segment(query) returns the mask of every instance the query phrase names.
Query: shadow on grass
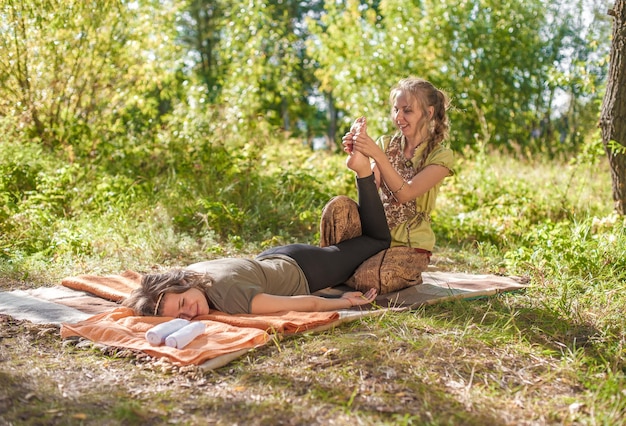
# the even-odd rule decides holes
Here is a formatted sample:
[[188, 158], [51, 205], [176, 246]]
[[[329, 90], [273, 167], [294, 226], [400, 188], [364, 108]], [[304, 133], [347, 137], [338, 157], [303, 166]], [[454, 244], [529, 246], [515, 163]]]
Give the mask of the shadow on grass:
[[[245, 404], [251, 412], [273, 412], [273, 422], [265, 424], [292, 424], [295, 418], [299, 423], [320, 424], [319, 412], [323, 412], [330, 420], [342, 416], [354, 420], [354, 416], [366, 420], [366, 424], [437, 424], [496, 425], [501, 424], [502, 420], [474, 409], [469, 410], [452, 395], [425, 382], [412, 380], [407, 384], [407, 377], [400, 375], [394, 379], [382, 379], [378, 377], [372, 377], [372, 371], [378, 367], [374, 362], [352, 371], [350, 376], [343, 371], [345, 383], [337, 383], [330, 380], [326, 384], [318, 378], [310, 380], [296, 377], [288, 373], [265, 373], [250, 375], [243, 382], [245, 386], [254, 387], [272, 385], [275, 394], [286, 392], [297, 395], [300, 400], [311, 405], [307, 407], [301, 403], [292, 404], [280, 402], [258, 404], [257, 409], [251, 408], [250, 401]], [[358, 388], [364, 377], [371, 377], [372, 390]]]
[[465, 325], [473, 323], [493, 330], [502, 335], [521, 337], [529, 343], [538, 345], [549, 351], [558, 353], [583, 351], [584, 355], [601, 363], [606, 360], [605, 348], [597, 344], [602, 338], [602, 332], [592, 325], [564, 318], [557, 312], [545, 307], [521, 306], [513, 306], [505, 302], [502, 297], [507, 297], [501, 295], [493, 297], [468, 301], [459, 300], [428, 307], [425, 311], [426, 316], [435, 317], [454, 324]]
[[69, 397], [63, 394], [62, 389], [47, 389], [45, 384], [35, 383], [31, 378], [0, 371], [0, 424], [40, 425], [109, 424], [134, 425], [155, 424], [158, 416], [146, 414], [140, 404], [124, 394], [113, 394], [101, 395], [96, 391], [76, 396]]

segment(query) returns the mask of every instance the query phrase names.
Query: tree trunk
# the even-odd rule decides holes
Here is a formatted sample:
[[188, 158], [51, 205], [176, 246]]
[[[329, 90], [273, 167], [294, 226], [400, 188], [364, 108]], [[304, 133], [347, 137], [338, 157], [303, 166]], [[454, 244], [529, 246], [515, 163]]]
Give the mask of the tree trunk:
[[606, 92], [604, 98], [600, 118], [600, 125], [603, 144], [608, 155], [611, 171], [614, 204], [616, 212], [622, 215], [626, 214], [626, 0], [616, 0], [614, 6], [608, 13], [614, 18], [612, 34], [612, 42], [610, 54], [610, 62]]
[[339, 148], [336, 140], [337, 132], [337, 120], [338, 118], [333, 95], [330, 91], [327, 96], [328, 117], [328, 121], [327, 142], [328, 150], [333, 151]]

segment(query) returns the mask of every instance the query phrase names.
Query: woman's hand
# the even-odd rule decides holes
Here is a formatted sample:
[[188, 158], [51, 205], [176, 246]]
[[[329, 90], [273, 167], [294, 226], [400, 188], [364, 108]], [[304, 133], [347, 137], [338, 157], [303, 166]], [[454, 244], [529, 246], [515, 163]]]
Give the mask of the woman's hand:
[[348, 292], [344, 293], [341, 297], [342, 299], [346, 299], [350, 302], [351, 306], [358, 306], [368, 304], [373, 302], [377, 295], [377, 291], [371, 287], [366, 293], [358, 292]]
[[342, 139], [342, 144], [344, 148], [344, 151], [350, 154], [353, 152], [353, 140], [361, 133], [366, 133], [367, 125], [366, 118], [362, 116], [356, 119], [351, 126], [350, 130]]
[[366, 131], [361, 131], [360, 133], [354, 134], [352, 138], [351, 145], [352, 150], [360, 152], [366, 156], [372, 158], [376, 161], [377, 155], [381, 154], [382, 150], [378, 147], [373, 139], [368, 135]]
[[342, 141], [343, 150], [350, 155], [353, 151], [353, 137], [355, 136], [352, 132], [348, 132], [343, 136]]

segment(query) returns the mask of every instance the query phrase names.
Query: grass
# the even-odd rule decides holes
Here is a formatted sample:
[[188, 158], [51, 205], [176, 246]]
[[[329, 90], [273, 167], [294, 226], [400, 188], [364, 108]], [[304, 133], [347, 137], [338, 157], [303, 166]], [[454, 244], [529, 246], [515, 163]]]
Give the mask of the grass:
[[[191, 368], [181, 371], [171, 365], [63, 345], [53, 333], [43, 333], [30, 324], [18, 325], [11, 340], [3, 338], [3, 370], [10, 366], [12, 384], [1, 387], [12, 392], [0, 401], [29, 401], [29, 405], [16, 405], [4, 415], [6, 420], [62, 424], [165, 423], [202, 424], [211, 419], [215, 424], [446, 424], [572, 424], [591, 420], [615, 424], [624, 407], [609, 397], [618, 395], [610, 386], [611, 376], [602, 369], [589, 374], [588, 367], [597, 360], [590, 338], [589, 349], [571, 344], [577, 338], [593, 336], [595, 331], [563, 322], [548, 312], [528, 310], [525, 295], [504, 295], [483, 300], [447, 303], [408, 313], [397, 313], [346, 325], [328, 332], [296, 336], [252, 352], [223, 368], [208, 373]], [[623, 385], [623, 377], [613, 376], [613, 386]], [[23, 355], [34, 347], [38, 348], [36, 357]], [[602, 389], [593, 389], [602, 381]]]
[[[584, 152], [567, 162], [553, 163], [514, 159], [495, 153], [460, 159], [456, 176], [443, 187], [435, 220], [439, 243], [432, 263], [435, 269], [528, 276], [532, 285], [526, 291], [467, 301], [454, 301], [406, 312], [359, 320], [326, 332], [297, 335], [262, 347], [215, 371], [179, 367], [133, 352], [60, 341], [57, 329], [0, 317], [0, 424], [236, 424], [491, 425], [622, 424], [626, 413], [626, 333], [623, 319], [626, 246], [625, 219], [612, 213], [609, 169], [603, 157]], [[80, 209], [90, 197], [79, 195], [59, 199], [50, 176], [39, 185], [39, 195], [52, 209], [33, 209], [34, 202], [4, 216], [6, 233], [0, 242], [17, 241], [17, 228], [6, 227], [14, 223], [33, 224], [42, 218], [54, 232], [47, 234], [32, 225], [20, 229], [23, 241], [0, 259], [0, 288], [4, 290], [52, 285], [64, 276], [79, 273], [114, 273], [127, 268], [142, 271], [186, 264], [199, 259], [232, 255], [249, 256], [267, 246], [292, 241], [316, 242], [319, 210], [327, 196], [354, 191], [352, 177], [342, 171], [341, 157], [270, 145], [259, 151], [264, 164], [247, 184], [235, 183], [218, 197], [194, 184], [195, 175], [154, 178], [148, 188], [133, 183], [134, 196], [122, 180], [104, 180], [103, 193], [95, 194], [100, 208]], [[210, 219], [222, 211], [229, 212], [236, 223], [242, 211], [246, 220], [231, 228], [225, 219], [212, 229]], [[32, 250], [39, 237], [51, 245], [47, 251]], [[237, 200], [258, 190], [255, 200]], [[65, 181], [68, 177], [57, 170], [55, 177]], [[158, 197], [146, 195], [158, 187]]]

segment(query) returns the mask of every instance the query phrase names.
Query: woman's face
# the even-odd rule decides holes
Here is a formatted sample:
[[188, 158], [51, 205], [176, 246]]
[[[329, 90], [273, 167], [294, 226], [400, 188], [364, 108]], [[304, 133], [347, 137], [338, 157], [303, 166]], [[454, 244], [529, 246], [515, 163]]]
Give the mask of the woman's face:
[[394, 122], [398, 128], [408, 140], [413, 141], [422, 139], [420, 133], [425, 127], [423, 110], [419, 106], [417, 100], [412, 96], [405, 92], [399, 92], [395, 99], [392, 111], [392, 115]]
[[208, 302], [203, 292], [196, 288], [191, 288], [182, 293], [167, 293], [163, 296], [162, 305], [162, 315], [190, 320], [197, 316], [209, 314], [209, 309]]

